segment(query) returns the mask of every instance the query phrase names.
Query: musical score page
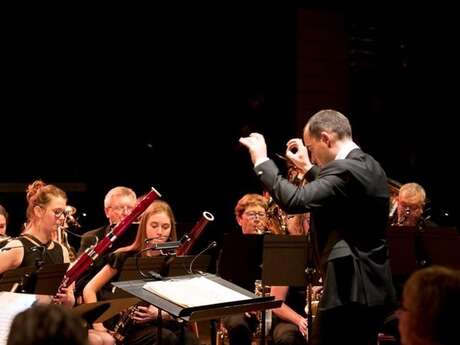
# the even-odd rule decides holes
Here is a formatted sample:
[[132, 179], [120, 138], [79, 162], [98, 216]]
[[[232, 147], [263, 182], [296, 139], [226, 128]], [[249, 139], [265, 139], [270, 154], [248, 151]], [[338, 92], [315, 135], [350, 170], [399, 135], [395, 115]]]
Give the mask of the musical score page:
[[30, 307], [33, 303], [37, 301], [37, 295], [18, 293], [4, 292], [0, 292], [0, 306], [1, 304], [0, 313], [0, 345], [6, 345], [12, 321], [17, 314]]
[[186, 307], [195, 307], [214, 304], [245, 300], [251, 299], [249, 297], [213, 281], [205, 277], [194, 277], [189, 279], [158, 281], [149, 282], [144, 285], [143, 288], [176, 304]]

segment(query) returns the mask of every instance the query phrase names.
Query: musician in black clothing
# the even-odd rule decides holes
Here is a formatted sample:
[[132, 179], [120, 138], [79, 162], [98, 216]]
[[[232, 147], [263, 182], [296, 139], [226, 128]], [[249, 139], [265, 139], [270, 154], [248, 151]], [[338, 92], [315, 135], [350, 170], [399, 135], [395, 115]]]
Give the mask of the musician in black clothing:
[[[135, 192], [130, 188], [122, 186], [118, 186], [111, 189], [106, 195], [104, 201], [104, 211], [109, 223], [109, 224], [87, 232], [82, 236], [78, 257], [87, 249], [96, 244], [106, 236], [112, 228], [123, 220], [134, 208], [137, 200]], [[76, 295], [80, 297], [84, 287], [94, 275], [102, 269], [107, 262], [108, 255], [117, 249], [131, 243], [134, 239], [136, 230], [130, 229], [125, 232], [121, 238], [117, 239], [108, 251], [98, 257], [90, 268], [85, 276], [80, 279], [76, 284]], [[100, 291], [100, 299], [104, 294], [104, 299], [109, 298], [111, 291], [111, 287]]]
[[[66, 247], [59, 243], [52, 240], [52, 233], [57, 230], [58, 225], [62, 225], [65, 219], [64, 211], [67, 203], [67, 197], [64, 191], [53, 185], [47, 185], [42, 181], [38, 180], [28, 186], [27, 195], [28, 204], [27, 211], [27, 221], [25, 230], [22, 235], [16, 239], [9, 242], [0, 253], [0, 273], [20, 267], [65, 263], [70, 262], [69, 253]], [[70, 287], [57, 295], [59, 303], [65, 304], [70, 306], [74, 304], [73, 289]]]
[[[177, 240], [175, 221], [173, 213], [169, 205], [165, 201], [155, 200], [147, 209], [143, 214], [140, 222], [135, 241], [128, 246], [117, 249], [116, 251], [109, 255], [107, 264], [94, 277], [86, 286], [83, 291], [84, 303], [96, 302], [98, 300], [97, 293], [105, 286], [110, 286], [111, 281], [117, 281], [120, 273], [127, 258], [141, 253], [142, 256], [156, 256], [160, 254], [158, 251], [148, 250], [143, 250], [155, 243], [160, 243]], [[139, 305], [137, 310], [133, 312], [132, 319], [128, 321], [130, 325], [122, 325], [121, 328], [127, 331], [120, 335], [124, 337], [123, 344], [130, 345], [152, 345], [157, 343], [158, 309], [151, 305]], [[181, 328], [179, 323], [166, 314], [162, 314], [163, 321], [162, 326], [162, 344], [167, 345], [178, 344], [180, 338], [179, 334]], [[185, 344], [192, 345], [198, 345], [198, 340], [187, 330], [185, 330]], [[101, 324], [94, 324], [95, 330], [105, 330], [105, 326]], [[153, 239], [146, 243], [146, 238]]]
[[426, 193], [423, 187], [419, 183], [410, 182], [402, 185], [396, 198], [392, 202], [392, 208], [390, 212], [390, 224], [393, 226], [408, 226], [417, 227], [421, 229], [425, 227], [435, 227], [438, 225], [430, 220], [431, 215], [427, 214], [426, 199]]

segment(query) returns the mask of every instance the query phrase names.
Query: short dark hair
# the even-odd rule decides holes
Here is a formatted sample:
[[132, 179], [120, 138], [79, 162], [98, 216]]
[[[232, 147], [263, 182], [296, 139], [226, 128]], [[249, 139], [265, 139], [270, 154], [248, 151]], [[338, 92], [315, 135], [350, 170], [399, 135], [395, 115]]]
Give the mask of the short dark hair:
[[51, 305], [37, 304], [23, 311], [16, 315], [12, 322], [7, 342], [7, 345], [45, 345], [53, 343], [69, 345], [88, 345], [88, 332], [84, 326], [82, 320], [70, 310], [60, 305], [52, 304]]
[[337, 111], [328, 109], [326, 110], [322, 110], [313, 115], [309, 120], [306, 125], [305, 130], [308, 126], [309, 134], [315, 138], [319, 138], [322, 131], [326, 131], [336, 133], [339, 140], [346, 138], [352, 138], [352, 133], [351, 126], [349, 120], [344, 115]]

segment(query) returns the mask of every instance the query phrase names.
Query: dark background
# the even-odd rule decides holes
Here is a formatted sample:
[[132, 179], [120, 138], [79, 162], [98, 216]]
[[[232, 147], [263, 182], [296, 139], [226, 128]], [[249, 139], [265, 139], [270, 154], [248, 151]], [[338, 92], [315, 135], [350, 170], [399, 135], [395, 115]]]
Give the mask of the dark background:
[[403, 183], [413, 181], [421, 183], [427, 191], [434, 219], [441, 225], [458, 225], [458, 179], [454, 169], [458, 148], [456, 143], [457, 91], [455, 84], [458, 75], [455, 27], [448, 8], [441, 9], [391, 5], [369, 8], [337, 5], [332, 2], [295, 2], [273, 8], [267, 5], [161, 9], [125, 7], [111, 8], [20, 9], [11, 12], [3, 52], [1, 135], [2, 168], [0, 172], [0, 201], [10, 213], [9, 233], [16, 234], [25, 216], [25, 186], [36, 179], [60, 185], [69, 193], [69, 204], [76, 206], [84, 231], [104, 224], [103, 201], [105, 193], [116, 185], [130, 186], [141, 196], [154, 186], [172, 206], [182, 229], [188, 230], [206, 209], [217, 217], [202, 241], [206, 241], [236, 227], [232, 211], [236, 202], [246, 192], [261, 192], [246, 150], [238, 144], [238, 137], [257, 130], [266, 136], [270, 155], [283, 152], [287, 139], [300, 135], [307, 118], [322, 108], [336, 108], [350, 117], [357, 143], [381, 162], [389, 177]]

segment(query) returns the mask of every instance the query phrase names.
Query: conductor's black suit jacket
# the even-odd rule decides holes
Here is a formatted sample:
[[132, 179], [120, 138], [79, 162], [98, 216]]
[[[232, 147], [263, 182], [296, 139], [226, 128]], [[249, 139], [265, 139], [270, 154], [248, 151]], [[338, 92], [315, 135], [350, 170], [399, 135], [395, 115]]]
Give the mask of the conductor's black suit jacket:
[[302, 187], [297, 187], [281, 176], [277, 167], [271, 160], [261, 163], [254, 168], [261, 181], [277, 203], [288, 213], [296, 213], [311, 212], [311, 228], [316, 261], [324, 280], [324, 294], [319, 307], [327, 309], [354, 302], [369, 306], [391, 305], [394, 301], [394, 292], [389, 265], [388, 254], [384, 233], [388, 221], [389, 207], [389, 194], [386, 175], [377, 161], [359, 149], [354, 149], [343, 159], [331, 161], [320, 169], [316, 166], [310, 170], [306, 177], [309, 183]]

